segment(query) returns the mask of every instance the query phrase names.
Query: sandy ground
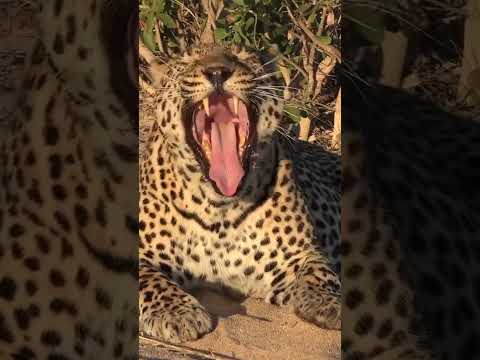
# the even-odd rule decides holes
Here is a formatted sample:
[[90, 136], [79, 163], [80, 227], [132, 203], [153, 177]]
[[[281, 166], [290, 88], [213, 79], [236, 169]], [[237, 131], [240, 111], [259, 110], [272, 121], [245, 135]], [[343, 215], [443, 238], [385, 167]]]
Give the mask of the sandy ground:
[[327, 331], [305, 322], [294, 315], [291, 309], [274, 306], [257, 299], [249, 299], [240, 303], [215, 293], [205, 291], [195, 295], [205, 307], [219, 320], [215, 331], [199, 340], [183, 344], [174, 348], [167, 349], [164, 345], [153, 340], [140, 338], [140, 359], [145, 360], [209, 359], [250, 360], [319, 360], [340, 359], [340, 347], [341, 333], [337, 331]]

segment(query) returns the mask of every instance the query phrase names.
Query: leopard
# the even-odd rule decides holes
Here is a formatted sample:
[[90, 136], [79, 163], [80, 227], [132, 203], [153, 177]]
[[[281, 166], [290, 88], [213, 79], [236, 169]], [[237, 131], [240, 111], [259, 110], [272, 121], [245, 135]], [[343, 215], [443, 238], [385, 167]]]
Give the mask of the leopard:
[[347, 360], [372, 359], [480, 359], [480, 243], [480, 202], [477, 189], [480, 172], [477, 164], [480, 157], [480, 123], [478, 119], [453, 115], [434, 104], [404, 91], [372, 83], [350, 79], [343, 82], [342, 116], [342, 181], [341, 218], [342, 240], [341, 250], [343, 299], [343, 322], [350, 324], [342, 330], [342, 358]]
[[47, 0], [31, 2], [40, 33], [26, 59], [26, 74], [19, 90], [19, 101], [1, 145], [0, 230], [0, 359], [47, 359], [54, 360], [117, 359], [132, 360], [138, 358], [138, 177], [138, 117], [136, 49], [138, 10], [134, 1], [98, 1]]
[[217, 322], [195, 296], [197, 289], [210, 289], [238, 299], [253, 298], [263, 299], [270, 304], [289, 307], [302, 319], [324, 329], [341, 330], [341, 295], [339, 245], [341, 167], [339, 156], [315, 145], [287, 137], [278, 129], [285, 129], [288, 120], [283, 114], [283, 101], [270, 89], [276, 89], [274, 57], [267, 52], [244, 47], [218, 43], [203, 43], [168, 59], [154, 61], [149, 75], [159, 94], [158, 107], [140, 163], [139, 227], [140, 231], [139, 260], [139, 327], [143, 335], [172, 343], [181, 343], [198, 339], [214, 330]]

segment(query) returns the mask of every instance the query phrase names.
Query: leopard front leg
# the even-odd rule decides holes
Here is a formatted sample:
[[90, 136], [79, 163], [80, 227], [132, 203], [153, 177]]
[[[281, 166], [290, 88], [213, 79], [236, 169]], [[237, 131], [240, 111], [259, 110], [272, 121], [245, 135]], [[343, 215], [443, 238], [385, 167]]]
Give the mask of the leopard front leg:
[[283, 305], [292, 304], [297, 315], [302, 318], [322, 328], [326, 329], [337, 330], [341, 329], [341, 288], [339, 276], [332, 268], [327, 259], [318, 254], [314, 254], [304, 261], [303, 265], [296, 265], [288, 269], [286, 273], [280, 273], [284, 280], [275, 283], [267, 297], [267, 302]]
[[211, 317], [201, 304], [191, 295], [187, 293], [158, 269], [148, 263], [140, 262], [139, 276], [140, 284], [139, 304], [140, 316], [140, 330], [149, 336], [173, 343], [180, 343], [197, 339], [213, 330], [214, 325]]
[[307, 261], [298, 273], [294, 291], [294, 305], [297, 315], [315, 324], [320, 327], [328, 329], [341, 329], [341, 301], [340, 282], [339, 275], [332, 270], [327, 260], [319, 256]]

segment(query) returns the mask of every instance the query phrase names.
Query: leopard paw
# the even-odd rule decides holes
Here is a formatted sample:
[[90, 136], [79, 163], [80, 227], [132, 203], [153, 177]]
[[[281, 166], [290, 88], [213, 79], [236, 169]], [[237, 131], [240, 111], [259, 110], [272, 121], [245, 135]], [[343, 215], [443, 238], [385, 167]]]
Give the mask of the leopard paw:
[[294, 304], [296, 314], [300, 317], [322, 328], [330, 330], [341, 330], [341, 303], [339, 295], [321, 293], [312, 291], [303, 291], [297, 298]]
[[173, 343], [182, 343], [188, 341], [195, 340], [210, 332], [214, 329], [214, 323], [209, 313], [199, 304], [184, 304], [175, 310], [165, 309], [160, 309], [149, 313], [148, 316], [141, 317], [140, 322], [141, 330], [147, 335], [152, 337]]

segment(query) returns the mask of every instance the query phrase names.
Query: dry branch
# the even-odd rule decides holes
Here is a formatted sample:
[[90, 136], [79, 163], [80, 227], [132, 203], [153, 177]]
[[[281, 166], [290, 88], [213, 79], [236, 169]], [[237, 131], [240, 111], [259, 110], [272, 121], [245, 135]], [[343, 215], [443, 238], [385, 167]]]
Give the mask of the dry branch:
[[201, 0], [202, 6], [204, 11], [207, 16], [207, 21], [203, 32], [200, 39], [201, 43], [208, 44], [215, 43], [215, 36], [216, 22], [218, 18], [223, 10], [224, 6], [224, 0]]
[[164, 53], [165, 51], [165, 47], [164, 49], [163, 43], [161, 39], [158, 23], [158, 21], [156, 21], [154, 22], [155, 32], [155, 40], [157, 44], [160, 51]]
[[[190, 355], [200, 360], [236, 360], [236, 358], [231, 356], [224, 355], [219, 353], [208, 352], [201, 350], [182, 345], [178, 345], [144, 336], [140, 336], [140, 339], [143, 344], [148, 344], [150, 349], [157, 347], [161, 349], [165, 349], [177, 354]], [[145, 356], [141, 351], [140, 356]]]
[[317, 69], [316, 76], [316, 81], [317, 85], [314, 92], [313, 98], [315, 99], [319, 97], [323, 88], [323, 86], [326, 80], [335, 67], [336, 63], [336, 61], [331, 58], [332, 57], [326, 56], [321, 62], [318, 67]]
[[[157, 59], [155, 55], [147, 48], [141, 39], [139, 39], [139, 56], [145, 60], [148, 65], [150, 74], [152, 79], [152, 87], [154, 88], [159, 85], [161, 80], [165, 75], [168, 69], [168, 65], [164, 64], [159, 64], [156, 59]], [[140, 80], [140, 84], [144, 84], [141, 78]]]
[[287, 6], [287, 11], [294, 24], [300, 28], [309, 38], [315, 45], [319, 49], [326, 53], [340, 63], [341, 63], [341, 54], [339, 50], [334, 47], [334, 46], [322, 43], [318, 37], [309, 29], [307, 24], [305, 20], [303, 19], [301, 15], [297, 15], [297, 17], [294, 15], [289, 6]]
[[334, 126], [332, 136], [332, 145], [334, 148], [341, 149], [341, 89], [340, 87], [336, 100], [335, 107], [334, 122]]
[[299, 133], [298, 137], [300, 140], [307, 141], [310, 132], [311, 122], [310, 118], [306, 117], [301, 117], [301, 118], [299, 122]]

